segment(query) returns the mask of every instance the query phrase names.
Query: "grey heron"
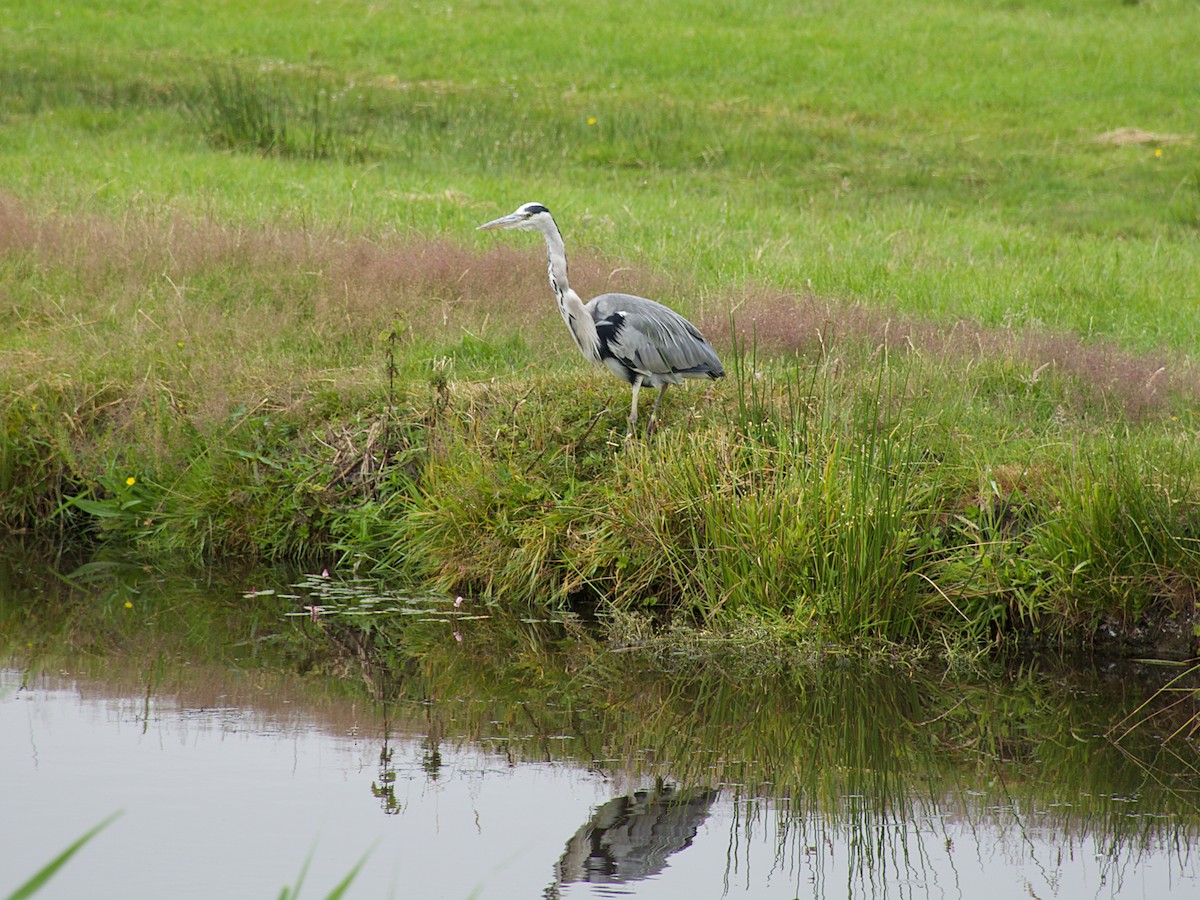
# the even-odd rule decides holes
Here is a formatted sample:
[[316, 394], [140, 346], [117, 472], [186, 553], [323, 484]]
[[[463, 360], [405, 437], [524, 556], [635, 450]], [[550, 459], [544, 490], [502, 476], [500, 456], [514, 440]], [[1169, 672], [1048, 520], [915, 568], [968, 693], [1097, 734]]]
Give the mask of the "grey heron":
[[638, 392], [643, 385], [660, 388], [647, 424], [647, 435], [654, 429], [658, 408], [668, 387], [686, 378], [724, 378], [724, 369], [711, 345], [694, 325], [675, 311], [653, 300], [622, 293], [604, 293], [585, 303], [569, 285], [564, 240], [548, 208], [540, 203], [529, 201], [510, 214], [479, 226], [477, 230], [498, 229], [532, 230], [542, 233], [547, 246], [549, 280], [562, 316], [580, 352], [591, 362], [602, 365], [633, 387], [628, 436], [634, 435], [638, 417]]

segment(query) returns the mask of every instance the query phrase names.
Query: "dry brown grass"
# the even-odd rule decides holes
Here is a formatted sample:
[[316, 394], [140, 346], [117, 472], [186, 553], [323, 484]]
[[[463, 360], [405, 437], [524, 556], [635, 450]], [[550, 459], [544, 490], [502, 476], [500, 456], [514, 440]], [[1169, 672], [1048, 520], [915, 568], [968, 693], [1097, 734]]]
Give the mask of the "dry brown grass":
[[[400, 323], [406, 340], [454, 341], [465, 332], [490, 337], [518, 334], [535, 349], [568, 348], [545, 279], [540, 246], [498, 244], [480, 252], [448, 239], [348, 236], [332, 232], [240, 227], [170, 215], [131, 214], [119, 221], [88, 214], [33, 214], [13, 197], [0, 196], [0, 315], [17, 334], [0, 346], [5, 368], [29, 374], [110, 371], [143, 378], [155, 391], [167, 383], [199, 414], [216, 417], [247, 396], [302, 397], [317, 383], [336, 389], [357, 382], [378, 382], [383, 356], [381, 336]], [[1028, 367], [1031, 380], [1053, 366], [1135, 417], [1151, 412], [1180, 394], [1200, 397], [1200, 375], [1191, 359], [1168, 351], [1138, 353], [1068, 334], [986, 328], [968, 321], [941, 323], [804, 293], [790, 294], [750, 287], [707, 297], [698, 325], [718, 344], [730, 344], [728, 310], [733, 310], [740, 338], [753, 336], [763, 352], [818, 352], [846, 340], [957, 361], [1002, 357]], [[614, 289], [660, 296], [666, 281], [647, 272], [620, 268], [601, 258], [580, 254], [572, 260], [572, 277], [582, 296]], [[697, 295], [675, 284], [674, 296]]]
[[[455, 335], [488, 327], [524, 334], [553, 319], [554, 305], [545, 281], [540, 249], [498, 245], [480, 254], [446, 239], [412, 240], [389, 235], [374, 240], [329, 232], [237, 227], [173, 216], [130, 216], [119, 222], [92, 215], [31, 215], [18, 200], [0, 195], [0, 253], [14, 262], [15, 277], [58, 269], [60, 290], [33, 309], [29, 304], [11, 312], [31, 332], [48, 326], [81, 327], [102, 321], [135, 324], [134, 338], [148, 328], [178, 340], [220, 337], [248, 347], [272, 342], [281, 334], [307, 333], [324, 340], [371, 333], [401, 320], [420, 336]], [[600, 260], [581, 257], [572, 262], [572, 277], [584, 288], [609, 283], [613, 268]], [[11, 285], [0, 285], [11, 296]]]
[[[953, 362], [994, 359], [1010, 360], [1027, 369], [1030, 381], [1053, 369], [1077, 380], [1085, 391], [1136, 418], [1164, 408], [1179, 396], [1200, 397], [1200, 374], [1193, 360], [1165, 349], [1151, 353], [1132, 353], [1109, 341], [1087, 340], [1068, 333], [984, 327], [967, 319], [944, 324], [901, 314], [893, 310], [832, 301], [809, 294], [768, 293], [749, 289], [730, 299], [729, 307], [736, 310], [737, 337], [767, 353], [827, 351], [845, 339], [866, 342], [869, 347], [897, 352], [912, 352]], [[730, 326], [711, 315], [700, 322], [706, 333], [728, 334]]]
[[1162, 145], [1192, 141], [1190, 135], [1150, 132], [1140, 128], [1127, 126], [1108, 131], [1096, 136], [1094, 140], [1098, 143], [1120, 146], [1131, 145], [1150, 145], [1155, 144]]

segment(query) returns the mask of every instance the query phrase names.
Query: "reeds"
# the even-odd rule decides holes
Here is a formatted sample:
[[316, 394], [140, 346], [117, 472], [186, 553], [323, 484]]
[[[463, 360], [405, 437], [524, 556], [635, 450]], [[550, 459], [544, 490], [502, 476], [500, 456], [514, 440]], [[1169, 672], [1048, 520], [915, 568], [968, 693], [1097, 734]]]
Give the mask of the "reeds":
[[305, 84], [268, 76], [248, 76], [235, 67], [226, 70], [214, 68], [210, 70], [204, 87], [191, 92], [182, 108], [211, 145], [221, 149], [258, 151], [262, 154], [315, 160], [336, 159], [345, 162], [361, 161], [369, 155], [374, 119], [362, 96], [338, 89], [318, 76]]
[[[738, 621], [750, 614], [821, 638], [917, 641], [952, 631], [977, 641], [1056, 640], [1094, 634], [1102, 625], [1147, 634], [1191, 614], [1195, 599], [1188, 582], [1200, 563], [1189, 519], [1196, 495], [1183, 457], [1159, 469], [1152, 435], [1137, 454], [1115, 454], [1112, 439], [1097, 435], [1067, 443], [1024, 438], [987, 450], [984, 466], [950, 442], [930, 440], [962, 420], [963, 406], [914, 401], [915, 384], [935, 378], [949, 391], [948, 373], [910, 356], [878, 356], [855, 369], [844, 345], [837, 372], [832, 357], [781, 366], [739, 346], [731, 356], [729, 393], [710, 408], [711, 393], [679, 391], [674, 425], [651, 440], [621, 446], [610, 414], [587, 415], [579, 406], [606, 386], [536, 378], [514, 403], [497, 387], [450, 385], [441, 412], [427, 424], [427, 453], [408, 488], [351, 515], [355, 527], [340, 546], [366, 567], [530, 608], [557, 607], [583, 599], [621, 609], [651, 609], [710, 622]], [[995, 461], [1015, 452], [1025, 466], [1002, 484], [995, 472], [1013, 468]]]
[[[994, 434], [988, 447], [946, 439], [980, 411], [970, 395], [949, 401], [954, 367], [903, 354], [862, 355], [848, 342], [815, 359], [763, 360], [742, 345], [729, 354], [730, 382], [704, 390], [682, 388], [669, 395], [661, 434], [625, 445], [619, 438], [619, 385], [585, 371], [528, 375], [488, 384], [460, 381], [446, 359], [431, 365], [426, 383], [386, 388], [393, 342], [381, 343], [375, 409], [348, 411], [332, 396], [317, 428], [305, 412], [274, 405], [235, 410], [228, 420], [198, 431], [173, 403], [129, 407], [158, 421], [159, 461], [111, 452], [128, 427], [107, 402], [45, 399], [12, 406], [10, 422], [44, 422], [0, 441], [13, 490], [6, 509], [49, 510], [63, 530], [98, 541], [198, 560], [231, 555], [329, 562], [335, 552], [361, 570], [451, 593], [472, 593], [533, 610], [585, 601], [620, 609], [649, 609], [715, 623], [755, 616], [822, 639], [916, 641], [953, 632], [981, 642], [1131, 634], [1149, 648], [1160, 638], [1182, 648], [1195, 606], [1200, 563], [1194, 464], [1189, 449], [1153, 428], [1136, 438], [1089, 432], [1075, 437]], [[493, 365], [525, 354], [522, 343], [501, 347], [472, 338], [451, 352]], [[1029, 407], [1050, 422], [1058, 413], [1053, 403]], [[969, 426], [974, 434], [992, 435], [986, 418]], [[1024, 393], [1028, 386], [1013, 378], [1006, 389]]]

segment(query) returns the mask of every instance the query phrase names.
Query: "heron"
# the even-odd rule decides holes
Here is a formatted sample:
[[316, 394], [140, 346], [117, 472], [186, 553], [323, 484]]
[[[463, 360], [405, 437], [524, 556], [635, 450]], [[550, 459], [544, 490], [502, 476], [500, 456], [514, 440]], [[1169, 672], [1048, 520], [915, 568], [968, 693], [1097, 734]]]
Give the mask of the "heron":
[[632, 386], [632, 400], [627, 437], [634, 436], [638, 419], [638, 397], [641, 386], [659, 388], [646, 428], [647, 435], [653, 432], [660, 403], [669, 386], [687, 378], [716, 380], [726, 374], [711, 344], [693, 324], [669, 307], [647, 298], [621, 293], [604, 293], [585, 303], [569, 285], [564, 241], [550, 210], [540, 202], [527, 202], [512, 213], [479, 226], [477, 230], [504, 229], [539, 231], [547, 245], [549, 279], [561, 315], [583, 357], [605, 368]]

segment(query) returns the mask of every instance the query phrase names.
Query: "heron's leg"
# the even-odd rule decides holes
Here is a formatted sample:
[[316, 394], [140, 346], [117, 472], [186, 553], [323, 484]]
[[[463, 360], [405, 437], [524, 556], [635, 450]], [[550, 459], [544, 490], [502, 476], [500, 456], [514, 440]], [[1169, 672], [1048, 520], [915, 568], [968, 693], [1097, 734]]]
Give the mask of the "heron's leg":
[[632, 400], [627, 437], [633, 437], [635, 433], [638, 416], [638, 397], [640, 388], [644, 377], [640, 375], [632, 382]]
[[647, 437], [652, 434], [656, 426], [656, 417], [659, 406], [670, 384], [663, 384], [660, 388], [659, 392], [652, 409], [647, 427]]

